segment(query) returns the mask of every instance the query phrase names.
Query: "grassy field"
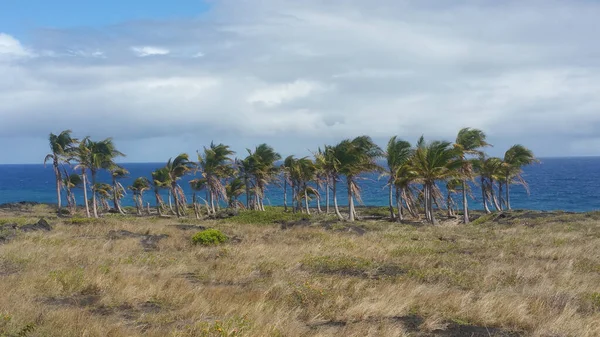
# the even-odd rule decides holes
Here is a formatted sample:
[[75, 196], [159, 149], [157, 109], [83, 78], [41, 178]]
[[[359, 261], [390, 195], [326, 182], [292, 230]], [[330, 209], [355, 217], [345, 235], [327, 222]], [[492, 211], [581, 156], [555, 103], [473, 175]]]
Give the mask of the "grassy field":
[[[248, 212], [229, 219], [205, 220], [147, 217], [108, 216], [98, 220], [56, 218], [47, 206], [36, 206], [25, 211], [0, 210], [0, 224], [16, 223], [17, 227], [3, 226], [0, 232], [0, 336], [447, 336], [600, 336], [600, 214], [542, 214], [527, 212], [488, 216], [466, 226], [448, 222], [436, 227], [417, 223], [399, 224], [379, 220], [359, 221], [353, 227], [322, 215], [306, 221], [300, 215], [282, 214], [281, 210], [271, 210], [265, 214]], [[194, 245], [190, 238], [200, 230], [195, 225], [218, 229], [230, 237], [227, 243], [211, 246]], [[21, 232], [18, 227], [38, 221], [43, 216], [54, 228], [50, 231]]]

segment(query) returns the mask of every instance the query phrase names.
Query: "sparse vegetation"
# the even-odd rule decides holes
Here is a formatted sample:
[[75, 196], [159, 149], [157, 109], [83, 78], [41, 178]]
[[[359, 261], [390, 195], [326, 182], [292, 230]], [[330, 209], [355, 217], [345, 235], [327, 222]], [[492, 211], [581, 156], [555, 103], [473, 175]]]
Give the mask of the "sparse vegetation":
[[[343, 230], [350, 224], [335, 222], [335, 215], [306, 218], [266, 207], [266, 211], [240, 211], [240, 215], [226, 219], [194, 220], [197, 224], [242, 239], [234, 244], [196, 248], [190, 239], [191, 234], [176, 217], [113, 216], [74, 224], [70, 218], [51, 218], [52, 231], [17, 232], [0, 247], [0, 336], [405, 336], [573, 336], [590, 337], [600, 335], [600, 298], [598, 285], [600, 281], [600, 220], [597, 213], [586, 214], [514, 212], [486, 217], [465, 226], [443, 220], [440, 226], [372, 220], [354, 223], [364, 231]], [[0, 220], [28, 224], [55, 213], [50, 207], [39, 207], [23, 216], [15, 211], [0, 210]], [[357, 209], [360, 215], [369, 211], [389, 213], [388, 207], [380, 209]], [[281, 221], [298, 222], [302, 225], [283, 227]], [[255, 219], [256, 214], [266, 215], [270, 218]], [[244, 216], [255, 221], [240, 222]]]

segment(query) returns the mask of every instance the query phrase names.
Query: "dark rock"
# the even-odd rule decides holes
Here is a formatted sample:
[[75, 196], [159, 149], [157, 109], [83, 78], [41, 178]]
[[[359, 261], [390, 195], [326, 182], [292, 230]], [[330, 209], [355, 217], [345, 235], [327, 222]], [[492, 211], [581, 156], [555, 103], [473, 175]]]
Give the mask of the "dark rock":
[[179, 225], [175, 225], [175, 227], [181, 230], [197, 230], [199, 231], [207, 229], [206, 227], [200, 225], [182, 224], [177, 224]]
[[53, 230], [49, 223], [45, 220], [44, 219], [40, 219], [39, 221], [33, 224], [28, 224], [20, 227], [19, 230], [25, 232], [39, 231], [40, 230], [49, 231]]
[[140, 238], [140, 243], [145, 251], [157, 250], [159, 241], [169, 236], [166, 234], [154, 235], [148, 234], [144, 234], [136, 233], [125, 230], [121, 230], [117, 231], [111, 230], [107, 235], [109, 239], [136, 238]]

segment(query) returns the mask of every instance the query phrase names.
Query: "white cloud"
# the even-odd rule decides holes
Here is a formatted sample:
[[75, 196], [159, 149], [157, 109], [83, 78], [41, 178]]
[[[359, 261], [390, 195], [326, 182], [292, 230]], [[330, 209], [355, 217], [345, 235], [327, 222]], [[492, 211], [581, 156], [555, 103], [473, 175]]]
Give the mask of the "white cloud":
[[167, 55], [171, 52], [167, 49], [159, 47], [145, 46], [143, 47], [131, 47], [132, 51], [138, 55], [136, 56], [143, 57], [157, 55]]
[[29, 51], [25, 49], [19, 41], [10, 35], [0, 32], [0, 57], [5, 56], [21, 57], [25, 56], [29, 56], [31, 55]]
[[299, 80], [289, 83], [266, 86], [266, 87], [253, 91], [248, 98], [248, 103], [261, 103], [267, 106], [272, 107], [280, 104], [309, 96], [312, 93], [316, 91], [323, 90], [323, 86], [317, 83], [308, 81]]
[[[418, 137], [453, 139], [459, 127], [470, 126], [485, 129], [498, 154], [514, 142], [530, 145], [539, 155], [600, 154], [600, 147], [592, 148], [600, 137], [600, 48], [592, 43], [599, 28], [600, 4], [587, 1], [461, 1], [455, 2], [378, 0], [375, 5], [359, 0], [336, 2], [320, 0], [269, 0], [253, 1], [221, 0], [202, 19], [166, 21], [155, 25], [137, 22], [103, 28], [94, 32], [66, 30], [36, 39], [25, 47], [13, 37], [0, 33], [0, 59], [8, 54], [10, 65], [0, 62], [0, 135], [36, 138], [66, 128], [97, 137], [113, 136], [131, 148], [130, 160], [161, 160], [181, 151], [191, 152], [214, 139], [233, 144], [238, 151], [262, 141], [272, 142], [282, 152], [302, 151], [347, 137], [368, 133], [383, 145], [392, 134], [413, 141]], [[147, 152], [138, 155], [136, 148], [145, 148], [151, 139], [154, 158], [147, 158]], [[37, 160], [41, 153], [14, 150], [16, 155]]]

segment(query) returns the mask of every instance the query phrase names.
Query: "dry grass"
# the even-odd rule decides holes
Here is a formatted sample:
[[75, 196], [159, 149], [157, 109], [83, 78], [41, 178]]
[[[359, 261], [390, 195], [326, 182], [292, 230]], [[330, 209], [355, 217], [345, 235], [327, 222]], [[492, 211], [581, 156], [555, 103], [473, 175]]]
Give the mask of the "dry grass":
[[[177, 219], [110, 217], [97, 221], [74, 221], [54, 218], [48, 208], [38, 207], [26, 214], [0, 213], [0, 222], [26, 223], [43, 215], [55, 228], [50, 232], [21, 233], [0, 248], [0, 336], [171, 336], [554, 336], [600, 336], [600, 220], [578, 215], [522, 221], [515, 219], [509, 224], [448, 225], [438, 226], [400, 225], [383, 221], [362, 223], [365, 234], [340, 230], [344, 226], [298, 226], [283, 230], [277, 224], [242, 224], [229, 221], [185, 221], [221, 230], [229, 236], [239, 238], [221, 246], [205, 247], [192, 245], [190, 238], [195, 232], [176, 229]], [[152, 250], [140, 245], [140, 237], [109, 238], [110, 230], [154, 235], [167, 234]]]

